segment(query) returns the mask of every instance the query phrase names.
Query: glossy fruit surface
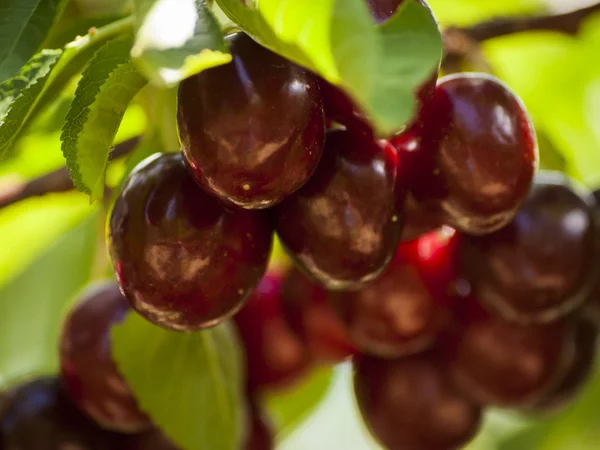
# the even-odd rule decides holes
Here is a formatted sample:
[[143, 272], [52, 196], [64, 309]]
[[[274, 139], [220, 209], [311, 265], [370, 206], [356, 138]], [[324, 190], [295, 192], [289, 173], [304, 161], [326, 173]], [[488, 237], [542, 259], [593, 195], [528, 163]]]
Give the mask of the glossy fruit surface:
[[445, 376], [443, 369], [430, 353], [396, 360], [379, 360], [371, 358], [360, 358], [355, 363], [354, 390], [364, 420], [373, 435], [387, 450], [445, 450], [462, 448], [476, 433], [479, 427], [481, 416], [481, 408], [464, 397], [456, 390]]
[[485, 236], [465, 236], [461, 244], [462, 273], [472, 284], [476, 296], [486, 307], [508, 319], [525, 323], [553, 321], [577, 308], [587, 299], [593, 278], [597, 273], [598, 248], [595, 243], [597, 226], [592, 212], [593, 198], [589, 192], [576, 190], [565, 175], [552, 172], [541, 172], [536, 179], [536, 183], [514, 219], [503, 229]]
[[565, 374], [558, 385], [547, 395], [540, 401], [534, 405], [533, 411], [545, 413], [549, 413], [559, 412], [570, 404], [581, 391], [589, 380], [596, 362], [598, 336], [598, 332], [595, 326], [587, 320], [580, 320], [577, 325], [575, 340], [575, 352], [574, 357]]
[[571, 363], [574, 356], [575, 344], [573, 328], [569, 323], [560, 322], [544, 325], [535, 325], [523, 326], [492, 317], [480, 308], [474, 306], [467, 314], [460, 314], [462, 320], [454, 336], [443, 340], [445, 357], [449, 372], [453, 380], [463, 393], [479, 403], [500, 406], [526, 406], [534, 404], [555, 388]]
[[402, 201], [396, 198], [396, 154], [391, 145], [381, 146], [367, 136], [340, 130], [328, 132], [323, 158], [315, 174], [304, 187], [277, 207], [275, 211], [276, 230], [282, 243], [296, 262], [308, 273], [327, 287], [337, 289], [355, 288], [381, 274], [389, 262], [399, 241], [402, 228]]
[[499, 229], [511, 220], [531, 186], [538, 159], [535, 132], [522, 102], [507, 86], [489, 75], [462, 73], [441, 78], [438, 83], [433, 100], [426, 119], [423, 134], [424, 155], [429, 159], [413, 188], [416, 198], [435, 214], [444, 214], [446, 224], [471, 234], [484, 234]]
[[286, 387], [301, 378], [308, 369], [311, 362], [307, 348], [293, 332], [289, 327], [285, 319], [281, 297], [282, 283], [282, 275], [275, 272], [269, 272], [262, 279], [246, 305], [242, 309], [234, 318], [240, 334], [246, 353], [248, 387], [251, 393], [259, 390]]
[[329, 292], [323, 287], [307, 277], [295, 268], [291, 268], [286, 274], [283, 286], [283, 302], [286, 318], [296, 334], [300, 337], [307, 346], [314, 360], [329, 363], [337, 363], [359, 352], [348, 334], [347, 330], [329, 301], [329, 296], [334, 296], [338, 294]]
[[74, 403], [104, 428], [122, 432], [133, 433], [143, 431], [151, 426], [150, 419], [140, 411], [134, 396], [119, 372], [111, 354], [110, 335], [110, 328], [124, 319], [129, 306], [116, 284], [112, 282], [105, 282], [90, 287], [64, 321], [60, 342], [60, 357], [61, 373], [67, 392]]
[[241, 32], [227, 37], [233, 59], [231, 63], [206, 70], [183, 81], [180, 85], [178, 95], [178, 123], [183, 152], [197, 182], [208, 192], [227, 202], [251, 209], [271, 207], [303, 185], [313, 173], [321, 156], [324, 136], [324, 120], [322, 100], [316, 76], [302, 68], [264, 48]]
[[452, 256], [451, 241], [437, 233], [433, 233], [410, 243], [400, 245], [392, 262], [381, 277], [369, 283], [360, 290], [341, 294], [332, 298], [333, 305], [339, 314], [352, 340], [363, 353], [383, 358], [394, 358], [420, 352], [433, 344], [438, 334], [450, 319], [450, 301], [445, 292], [452, 279], [449, 260]]
[[61, 386], [60, 381], [54, 378], [41, 378], [19, 386], [6, 393], [6, 397], [0, 400], [0, 447], [4, 450], [61, 450], [66, 449], [89, 450], [116, 450], [121, 441], [121, 436], [101, 429], [77, 409], [68, 399]]
[[119, 284], [135, 310], [152, 322], [165, 328], [188, 331], [216, 325], [237, 311], [259, 281], [266, 268], [271, 249], [272, 231], [268, 218], [261, 212], [225, 208], [216, 200], [201, 190], [188, 173], [180, 155], [171, 154], [147, 159], [133, 172], [125, 183], [111, 213], [108, 226], [110, 253]]

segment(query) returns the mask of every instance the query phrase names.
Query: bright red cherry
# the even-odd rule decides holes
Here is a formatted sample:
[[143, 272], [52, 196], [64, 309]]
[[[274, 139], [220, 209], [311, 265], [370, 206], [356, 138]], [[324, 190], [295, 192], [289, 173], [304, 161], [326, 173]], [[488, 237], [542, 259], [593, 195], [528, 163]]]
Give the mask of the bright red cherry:
[[471, 282], [475, 296], [489, 309], [507, 319], [524, 323], [553, 321], [578, 308], [588, 297], [591, 286], [598, 274], [599, 247], [596, 243], [597, 225], [593, 209], [595, 202], [591, 193], [574, 185], [565, 175], [555, 172], [541, 172], [536, 178], [534, 186], [513, 220], [504, 228], [491, 234], [483, 236], [464, 236], [461, 243], [462, 275]]
[[266, 389], [274, 389], [286, 387], [301, 378], [309, 369], [311, 362], [310, 356], [306, 347], [289, 327], [285, 319], [282, 302], [282, 274], [275, 272], [268, 272], [262, 279], [247, 303], [234, 318], [243, 342], [246, 353], [247, 369], [247, 381], [250, 392]]
[[437, 233], [432, 233], [409, 243], [400, 245], [392, 262], [382, 276], [366, 285], [358, 291], [343, 293], [332, 298], [333, 303], [347, 329], [351, 339], [364, 353], [383, 358], [393, 358], [420, 352], [433, 344], [439, 332], [443, 330], [450, 320], [450, 298], [447, 293], [454, 278], [453, 261], [453, 238]]
[[322, 100], [317, 79], [315, 75], [259, 45], [244, 33], [236, 33], [227, 37], [233, 61], [228, 64], [206, 70], [185, 80], [180, 84], [178, 96], [178, 123], [183, 152], [197, 182], [208, 192], [227, 202], [246, 208], [254, 209], [271, 207], [301, 187], [313, 173], [321, 156], [325, 127]]
[[446, 224], [471, 234], [485, 234], [503, 227], [513, 218], [531, 186], [537, 165], [538, 156], [535, 132], [530, 119], [522, 102], [507, 86], [489, 75], [463, 73], [444, 77], [439, 80], [432, 103], [424, 120], [423, 139], [423, 154], [428, 160], [415, 182], [413, 189], [415, 196], [433, 214], [443, 214]]
[[396, 153], [390, 144], [380, 145], [367, 135], [336, 129], [327, 134], [326, 146], [323, 158], [315, 174], [303, 188], [287, 199], [275, 209], [276, 230], [283, 245], [295, 261], [304, 271], [329, 288], [338, 289], [355, 288], [379, 276], [392, 258], [402, 230], [402, 202], [396, 198]]
[[445, 337], [440, 341], [443, 346], [449, 374], [464, 394], [478, 403], [500, 406], [530, 406], [539, 401], [555, 388], [573, 360], [575, 348], [574, 330], [570, 323], [560, 322], [550, 324], [524, 326], [499, 319], [490, 315], [477, 305], [471, 303], [470, 310], [457, 315], [460, 321], [454, 335]]
[[106, 282], [90, 287], [82, 296], [79, 302], [70, 313], [64, 322], [60, 342], [60, 353], [61, 373], [67, 392], [74, 403], [104, 428], [122, 432], [133, 433], [143, 431], [151, 426], [150, 419], [140, 411], [135, 397], [120, 373], [111, 355], [110, 334], [111, 327], [123, 320], [130, 307], [115, 283]]
[[83, 414], [69, 401], [62, 388], [60, 381], [55, 378], [41, 378], [21, 385], [6, 392], [0, 400], [0, 448], [4, 450], [55, 450], [59, 449], [96, 450], [114, 450], [120, 448], [122, 436], [102, 429]]
[[352, 341], [343, 323], [329, 302], [329, 297], [337, 294], [329, 292], [323, 287], [307, 277], [296, 268], [292, 268], [287, 272], [283, 285], [283, 302], [288, 322], [296, 333], [307, 346], [313, 358], [326, 363], [336, 363], [358, 353], [358, 349]]
[[354, 389], [360, 410], [367, 426], [375, 438], [388, 450], [444, 450], [460, 448], [475, 436], [481, 422], [481, 408], [460, 394], [447, 378], [443, 368], [431, 353], [394, 360], [379, 360], [372, 358], [359, 358], [355, 363]]
[[135, 170], [124, 184], [112, 210], [108, 225], [109, 249], [120, 286], [135, 310], [150, 321], [167, 329], [188, 331], [216, 325], [239, 310], [266, 270], [271, 248], [272, 230], [268, 217], [262, 212], [226, 208], [215, 199], [201, 190], [188, 173], [179, 154], [166, 154], [155, 158], [151, 157]]

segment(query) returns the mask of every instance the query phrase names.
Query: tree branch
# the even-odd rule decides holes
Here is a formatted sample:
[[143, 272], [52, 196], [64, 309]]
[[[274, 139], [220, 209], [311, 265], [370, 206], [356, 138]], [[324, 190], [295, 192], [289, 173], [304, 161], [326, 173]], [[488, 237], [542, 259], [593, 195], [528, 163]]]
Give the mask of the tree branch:
[[[0, 191], [0, 209], [32, 197], [41, 196], [51, 193], [65, 192], [74, 189], [69, 173], [66, 167], [62, 167], [58, 169], [24, 183], [11, 187], [4, 192]], [[131, 153], [139, 141], [139, 136], [115, 145], [110, 154], [109, 160], [113, 160]]]
[[457, 27], [450, 27], [444, 30], [443, 34], [445, 51], [444, 59], [442, 63], [445, 71], [450, 73], [460, 71], [461, 61], [468, 61], [477, 70], [487, 72], [491, 71], [481, 51], [480, 42], [494, 38], [529, 31], [554, 31], [574, 35], [578, 32], [584, 20], [594, 13], [600, 12], [600, 2], [564, 13], [540, 15], [521, 17], [502, 17], [479, 23], [472, 26], [463, 28]]

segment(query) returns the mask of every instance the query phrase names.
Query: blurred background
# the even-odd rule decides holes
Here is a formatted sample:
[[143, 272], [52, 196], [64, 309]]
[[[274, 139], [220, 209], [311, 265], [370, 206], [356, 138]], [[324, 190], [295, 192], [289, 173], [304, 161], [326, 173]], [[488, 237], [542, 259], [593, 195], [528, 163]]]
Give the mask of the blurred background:
[[[64, 298], [71, 298], [91, 279], [106, 276], [107, 261], [104, 249], [104, 232], [99, 205], [90, 206], [87, 195], [69, 191], [29, 199], [0, 209], [0, 299], [6, 306], [0, 319], [0, 385], [17, 378], [56, 371], [56, 339], [61, 316], [65, 309]], [[482, 46], [481, 60], [465, 64], [461, 69], [489, 70], [510, 85], [523, 99], [535, 121], [543, 168], [562, 170], [592, 188], [600, 186], [600, 13], [587, 19], [576, 36], [550, 32], [526, 32], [486, 41]], [[296, 389], [268, 400], [273, 413], [283, 418], [281, 450], [367, 450], [378, 448], [366, 434], [359, 418], [350, 387], [350, 368], [343, 365], [332, 370], [322, 369]], [[577, 402], [561, 415], [542, 420], [496, 411], [489, 412], [479, 437], [469, 446], [469, 450], [576, 450], [600, 449], [600, 374], [599, 370]], [[61, 167], [64, 163], [60, 148], [60, 125], [70, 101], [67, 91], [65, 97], [49, 107], [8, 157], [0, 162], [0, 200], [28, 180]], [[594, 2], [579, 0], [427, 0], [442, 26], [466, 26], [502, 15], [518, 15], [551, 11], [563, 11]], [[149, 124], [167, 121], [159, 138], [163, 147], [177, 146], [173, 94], [144, 93], [129, 109], [116, 139], [119, 143], [142, 134]], [[86, 20], [74, 24], [83, 34], [92, 23], [96, 25], [123, 12], [127, 2], [78, 0], [65, 12]], [[118, 181], [125, 168], [125, 162], [117, 162], [110, 169], [109, 180]], [[146, 118], [142, 104], [152, 98], [155, 116]], [[61, 42], [64, 36], [49, 37], [49, 42]]]

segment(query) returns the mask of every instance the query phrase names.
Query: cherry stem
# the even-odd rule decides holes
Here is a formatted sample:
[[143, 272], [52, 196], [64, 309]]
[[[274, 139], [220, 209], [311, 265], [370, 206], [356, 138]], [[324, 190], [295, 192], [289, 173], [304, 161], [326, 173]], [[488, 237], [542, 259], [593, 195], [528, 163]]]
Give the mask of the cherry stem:
[[[65, 192], [75, 189], [66, 167], [61, 167], [29, 181], [8, 189], [4, 192], [0, 191], [0, 209], [4, 208], [32, 197], [42, 196], [47, 194]], [[139, 141], [139, 137], [135, 137], [118, 144], [114, 146], [109, 158], [111, 160], [128, 155], [134, 150]]]

